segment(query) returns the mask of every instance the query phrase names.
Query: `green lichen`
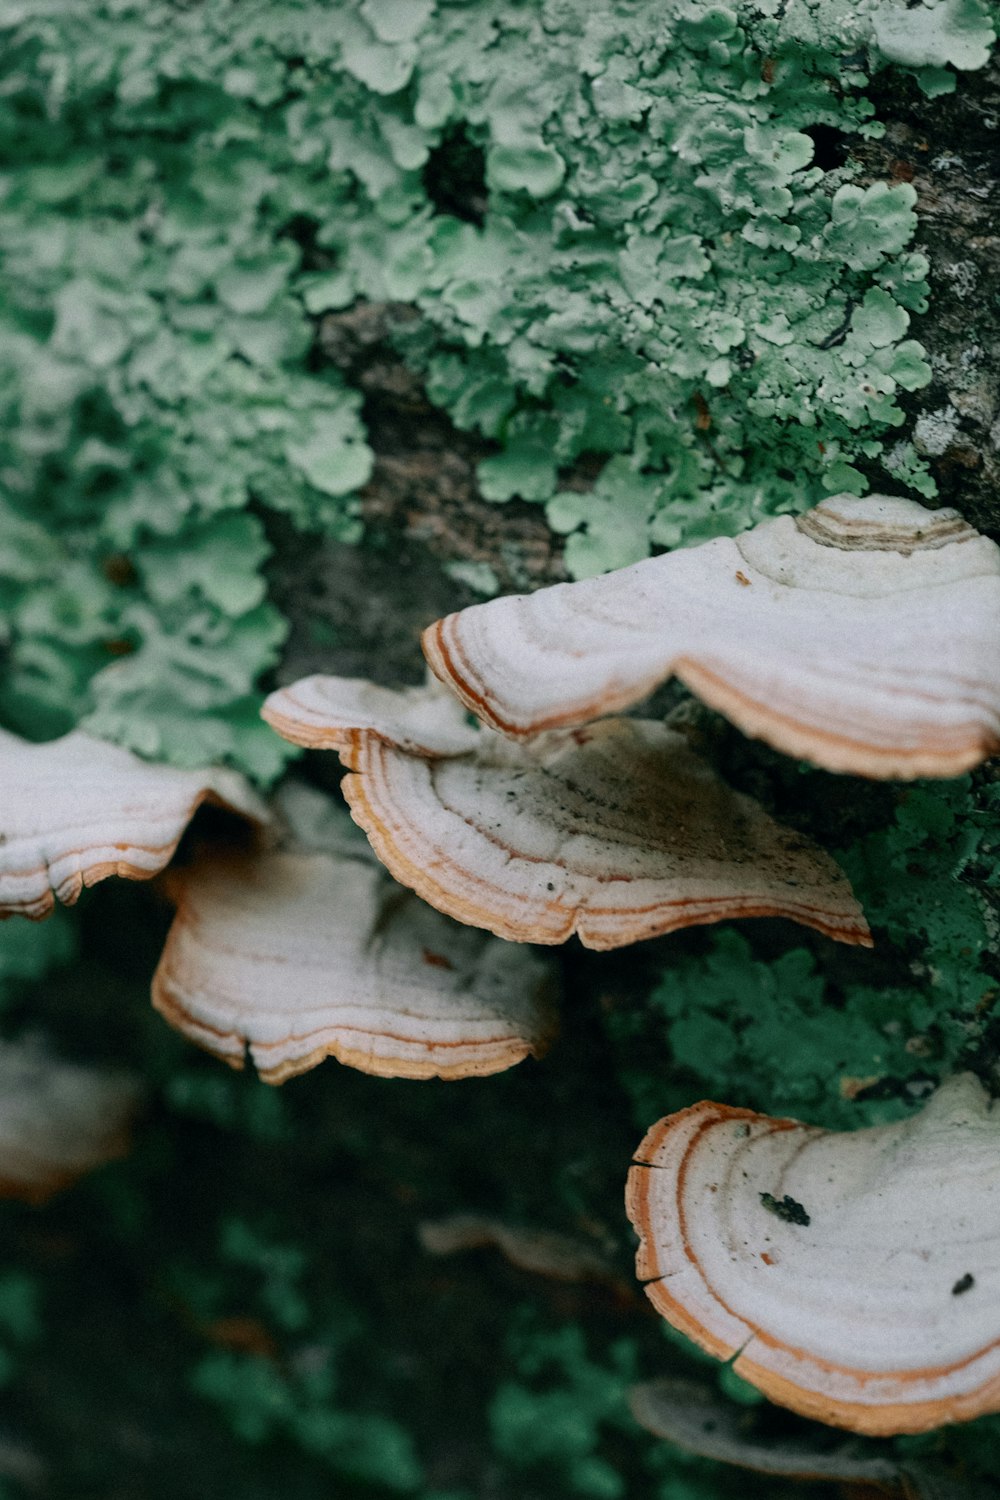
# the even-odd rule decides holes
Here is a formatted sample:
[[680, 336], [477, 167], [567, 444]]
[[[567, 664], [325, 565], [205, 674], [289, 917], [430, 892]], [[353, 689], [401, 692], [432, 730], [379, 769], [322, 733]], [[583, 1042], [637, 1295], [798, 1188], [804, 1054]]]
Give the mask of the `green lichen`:
[[689, 1103], [693, 1093], [842, 1129], [903, 1118], [924, 1100], [938, 1081], [970, 1061], [992, 1068], [999, 992], [989, 964], [998, 920], [981, 887], [992, 887], [999, 840], [995, 821], [996, 789], [991, 783], [973, 790], [967, 779], [903, 789], [890, 825], [863, 838], [842, 856], [873, 930], [878, 952], [893, 956], [892, 968], [869, 978], [863, 958], [844, 974], [806, 947], [791, 947], [776, 957], [758, 957], [746, 933], [727, 928], [712, 934], [701, 953], [675, 955], [649, 999], [649, 1012], [613, 1012], [607, 1024], [627, 1057], [625, 1073], [641, 1128], [669, 1109]]
[[626, 1398], [628, 1383], [637, 1376], [636, 1351], [626, 1340], [610, 1348], [606, 1366], [589, 1357], [581, 1328], [571, 1325], [554, 1332], [537, 1328], [527, 1308], [508, 1342], [517, 1378], [499, 1386], [489, 1414], [497, 1451], [517, 1469], [563, 1470], [570, 1492], [598, 1500], [618, 1500], [625, 1490], [621, 1477], [600, 1453], [602, 1427], [629, 1428]]
[[194, 1367], [190, 1380], [196, 1394], [216, 1405], [243, 1441], [258, 1446], [281, 1432], [307, 1454], [315, 1456], [343, 1475], [400, 1492], [413, 1492], [420, 1483], [421, 1469], [408, 1434], [397, 1422], [377, 1413], [344, 1409], [340, 1368], [351, 1359], [351, 1344], [359, 1334], [358, 1321], [342, 1307], [325, 1320], [308, 1302], [301, 1285], [308, 1261], [302, 1249], [265, 1242], [252, 1227], [237, 1219], [223, 1225], [219, 1265], [229, 1273], [217, 1278], [190, 1270], [178, 1276], [177, 1289], [198, 1317], [208, 1324], [226, 1315], [226, 1307], [238, 1308], [241, 1318], [254, 1311], [261, 1319], [260, 1327], [282, 1337], [287, 1345], [281, 1362], [266, 1354], [222, 1349], [205, 1354]]
[[39, 1337], [42, 1331], [39, 1303], [39, 1286], [36, 1279], [18, 1271], [0, 1272], [0, 1388], [8, 1386], [16, 1376], [19, 1350]]
[[[629, 1491], [619, 1470], [607, 1455], [634, 1430], [628, 1407], [628, 1392], [642, 1368], [637, 1347], [631, 1339], [616, 1339], [602, 1348], [589, 1347], [582, 1328], [571, 1323], [554, 1330], [542, 1323], [529, 1307], [521, 1307], [508, 1337], [505, 1350], [513, 1375], [499, 1385], [489, 1413], [496, 1451], [529, 1482], [533, 1476], [541, 1494], [559, 1492], [594, 1500], [621, 1500]], [[662, 1443], [645, 1447], [640, 1493], [652, 1500], [732, 1500], [743, 1491], [739, 1472], [699, 1461]], [[775, 1500], [783, 1500], [785, 1489], [779, 1483], [773, 1490]], [[735, 1376], [732, 1383], [760, 1397]]]
[[[571, 4], [503, 7], [442, 7], [412, 64], [413, 123], [424, 131], [421, 158], [458, 130], [484, 153], [486, 206], [482, 225], [413, 210], [399, 223], [399, 202], [422, 191], [387, 137], [385, 172], [360, 174], [375, 204], [391, 200], [380, 255], [373, 254], [371, 226], [331, 225], [325, 235], [364, 296], [414, 299], [426, 315], [419, 348], [431, 392], [461, 425], [475, 426], [502, 446], [479, 466], [486, 498], [546, 501], [550, 525], [569, 536], [566, 561], [573, 576], [586, 576], [648, 554], [651, 548], [739, 529], [767, 514], [808, 504], [827, 491], [866, 487], [854, 461], [878, 456], [875, 439], [903, 421], [896, 394], [925, 385], [931, 373], [919, 344], [907, 336], [911, 313], [924, 309], [926, 262], [906, 249], [915, 227], [914, 192], [907, 184], [854, 184], [850, 166], [815, 166], [811, 129], [877, 132], [862, 90], [871, 70], [882, 64], [872, 18], [832, 4], [814, 11], [808, 40], [790, 15], [765, 23], [768, 6], [622, 4], [592, 15]], [[584, 454], [608, 457], [607, 470], [591, 497], [560, 490], [559, 475]], [[897, 482], [910, 482], [910, 468], [897, 464]], [[973, 56], [956, 45], [952, 62]]]
[[[3, 13], [0, 224], [10, 290], [2, 311], [2, 606], [8, 653], [0, 705], [13, 726], [44, 737], [79, 721], [140, 751], [183, 763], [226, 758], [269, 780], [288, 752], [254, 726], [258, 680], [279, 655], [285, 625], [263, 596], [267, 511], [285, 511], [298, 527], [357, 537], [354, 496], [371, 474], [357, 394], [312, 360], [315, 317], [361, 297], [412, 301], [424, 315], [410, 348], [434, 399], [499, 445], [479, 472], [486, 498], [543, 501], [577, 577], [810, 503], [827, 491], [864, 489], [884, 436], [903, 421], [898, 396], [930, 378], [909, 320], [924, 307], [926, 262], [907, 248], [915, 223], [911, 186], [857, 181], [851, 164], [817, 164], [812, 132], [877, 133], [865, 84], [890, 62], [935, 75], [984, 63], [994, 30], [980, 0], [801, 5], [623, 0], [596, 9], [567, 0], [318, 7], [309, 1], [214, 0], [192, 12], [137, 1], [89, 11], [14, 4]], [[934, 493], [927, 466], [901, 450], [888, 466], [896, 485]], [[591, 495], [563, 479], [582, 455], [607, 461]], [[466, 220], [439, 200], [453, 163], [465, 172]], [[482, 211], [474, 209], [476, 158], [482, 158]]]
[[70, 913], [58, 910], [43, 924], [23, 922], [5, 922], [0, 925], [0, 1010], [18, 993], [21, 987], [42, 980], [49, 971], [67, 963], [73, 958], [76, 947], [76, 925]]
[[360, 399], [328, 372], [312, 374], [305, 363], [314, 336], [299, 284], [304, 256], [292, 233], [297, 216], [326, 191], [328, 173], [297, 164], [287, 142], [284, 110], [268, 111], [288, 67], [248, 35], [241, 69], [232, 46], [204, 72], [195, 63], [203, 49], [201, 28], [177, 28], [174, 6], [135, 7], [84, 16], [9, 6], [4, 16], [0, 145], [5, 161], [0, 210], [8, 292], [0, 316], [0, 474], [0, 599], [8, 655], [0, 699], [6, 721], [30, 735], [49, 736], [77, 722], [153, 756], [187, 764], [227, 758], [266, 780], [279, 770], [286, 752], [256, 725], [257, 679], [277, 658], [286, 625], [266, 599], [263, 565], [270, 551], [259, 516], [284, 511], [298, 526], [356, 538], [353, 494], [369, 475], [371, 458], [358, 417]]

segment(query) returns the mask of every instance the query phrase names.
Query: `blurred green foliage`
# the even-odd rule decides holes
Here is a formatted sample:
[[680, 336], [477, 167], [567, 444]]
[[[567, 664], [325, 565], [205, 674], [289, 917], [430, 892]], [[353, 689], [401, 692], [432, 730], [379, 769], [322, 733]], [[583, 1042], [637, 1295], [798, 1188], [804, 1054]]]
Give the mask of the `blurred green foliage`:
[[12, 1271], [0, 1275], [0, 1387], [7, 1386], [16, 1375], [16, 1348], [38, 1337], [40, 1330], [38, 1303], [39, 1287], [36, 1279], [24, 1273]]
[[[215, 1278], [179, 1277], [177, 1290], [206, 1326], [225, 1331], [234, 1325], [212, 1321], [223, 1318], [227, 1304], [239, 1310], [238, 1328], [258, 1314], [265, 1346], [273, 1335], [309, 1335], [286, 1361], [276, 1359], [272, 1350], [241, 1351], [220, 1348], [203, 1356], [192, 1369], [191, 1386], [198, 1395], [217, 1405], [237, 1437], [256, 1446], [280, 1433], [288, 1436], [305, 1454], [317, 1456], [341, 1474], [403, 1491], [414, 1491], [422, 1477], [409, 1432], [389, 1417], [345, 1409], [340, 1367], [352, 1341], [357, 1341], [364, 1323], [343, 1307], [324, 1322], [310, 1307], [300, 1286], [307, 1259], [302, 1249], [269, 1244], [240, 1219], [224, 1223]], [[247, 1288], [247, 1279], [258, 1282], [256, 1288]]]
[[596, 1450], [603, 1425], [630, 1426], [626, 1397], [629, 1383], [637, 1378], [636, 1349], [626, 1340], [608, 1350], [608, 1366], [597, 1365], [588, 1358], [582, 1329], [572, 1325], [552, 1333], [536, 1327], [527, 1308], [508, 1341], [519, 1380], [500, 1384], [492, 1404], [490, 1417], [496, 1451], [516, 1467], [553, 1466], [563, 1469], [570, 1492], [600, 1500], [617, 1500], [624, 1492], [624, 1480]]

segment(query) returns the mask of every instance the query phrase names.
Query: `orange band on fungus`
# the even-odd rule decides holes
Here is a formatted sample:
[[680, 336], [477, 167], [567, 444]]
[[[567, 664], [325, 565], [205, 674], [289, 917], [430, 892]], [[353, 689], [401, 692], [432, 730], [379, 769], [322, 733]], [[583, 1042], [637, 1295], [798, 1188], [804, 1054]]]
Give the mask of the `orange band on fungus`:
[[636, 1269], [653, 1303], [665, 1318], [775, 1401], [822, 1421], [872, 1435], [916, 1432], [1000, 1409], [1000, 1187], [994, 1165], [1000, 1141], [1000, 1116], [975, 1079], [964, 1074], [943, 1086], [918, 1116], [902, 1123], [842, 1135], [705, 1102], [658, 1122], [642, 1141], [629, 1177], [626, 1207], [641, 1240]]
[[[512, 941], [555, 944], [576, 933], [589, 948], [610, 949], [693, 925], [756, 916], [784, 916], [846, 943], [870, 944], [869, 930], [845, 876], [833, 860], [805, 838], [778, 824], [753, 800], [728, 788], [677, 733], [655, 723], [621, 719], [538, 737], [523, 746], [462, 723], [469, 749], [447, 751], [457, 705], [438, 691], [424, 694], [421, 735], [429, 750], [416, 751], [403, 739], [404, 708], [413, 721], [418, 705], [413, 694], [401, 695], [398, 713], [383, 693], [380, 715], [354, 731], [346, 722], [348, 709], [360, 697], [357, 684], [327, 677], [322, 693], [339, 737], [341, 759], [352, 769], [341, 785], [354, 816], [389, 872], [439, 910]], [[271, 698], [265, 712], [297, 741], [298, 730], [286, 728], [295, 689], [285, 689]], [[317, 727], [312, 719], [302, 729], [302, 742], [311, 743]], [[431, 709], [442, 717], [442, 733], [436, 737]]]
[[84, 889], [114, 875], [145, 880], [165, 868], [198, 805], [209, 800], [260, 822], [268, 815], [246, 780], [235, 772], [221, 769], [187, 770], [146, 762], [126, 750], [77, 731], [53, 742], [33, 744], [0, 730], [0, 780], [3, 786], [3, 809], [0, 815], [0, 918], [18, 914], [39, 920], [52, 912], [56, 899], [70, 906]]
[[239, 1069], [248, 1048], [263, 1079], [277, 1084], [331, 1056], [350, 1066], [382, 1076], [458, 1078], [496, 1073], [546, 1049], [554, 1025], [546, 994], [547, 968], [531, 950], [514, 948], [449, 921], [397, 887], [380, 871], [354, 829], [363, 857], [329, 853], [267, 852], [230, 860], [206, 858], [172, 880], [180, 905], [153, 983], [153, 1004], [178, 1030]]
[[1000, 748], [1000, 550], [949, 510], [929, 511], [913, 501], [873, 495], [860, 499], [846, 495], [831, 498], [801, 517], [771, 520], [742, 535], [676, 551], [597, 578], [473, 606], [436, 622], [423, 635], [428, 664], [486, 724], [515, 739], [585, 723], [640, 702], [659, 683], [674, 675], [747, 734], [831, 770], [879, 778], [958, 775]]

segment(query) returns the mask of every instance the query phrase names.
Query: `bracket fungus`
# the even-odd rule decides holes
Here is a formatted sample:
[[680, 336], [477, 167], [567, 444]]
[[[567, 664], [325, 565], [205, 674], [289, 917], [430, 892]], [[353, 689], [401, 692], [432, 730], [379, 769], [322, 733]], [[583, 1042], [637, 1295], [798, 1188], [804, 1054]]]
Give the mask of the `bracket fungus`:
[[832, 1432], [827, 1427], [805, 1422], [779, 1433], [755, 1431], [757, 1410], [739, 1406], [705, 1383], [677, 1378], [668, 1378], [635, 1385], [629, 1389], [629, 1406], [637, 1422], [649, 1432], [699, 1456], [754, 1472], [792, 1479], [887, 1486], [896, 1494], [902, 1481], [898, 1461], [890, 1444], [878, 1440]]
[[[425, 691], [425, 701], [440, 713], [443, 729], [438, 739], [430, 712], [421, 718], [421, 749], [407, 748], [390, 695], [380, 700], [382, 712], [361, 725], [348, 725], [349, 707], [360, 697], [357, 683], [326, 677], [323, 692], [339, 755], [352, 772], [341, 785], [353, 816], [390, 872], [441, 912], [515, 942], [561, 943], [576, 932], [586, 947], [609, 949], [692, 925], [738, 917], [785, 916], [847, 943], [870, 944], [869, 931], [846, 877], [833, 860], [802, 836], [778, 825], [755, 801], [726, 787], [678, 734], [657, 723], [623, 719], [537, 737], [522, 746], [486, 730], [467, 729], [470, 749], [454, 748], [455, 701]], [[295, 743], [315, 743], [317, 726], [312, 719], [300, 730], [294, 714], [299, 685], [271, 695], [264, 716]], [[412, 714], [413, 695], [398, 695]]]
[[444, 685], [431, 676], [425, 685], [399, 690], [385, 688], [363, 679], [349, 679], [315, 674], [269, 695], [262, 711], [264, 719], [284, 738], [305, 748], [342, 751], [349, 755], [360, 750], [371, 733], [400, 748], [416, 754], [433, 755], [460, 754], [475, 747], [479, 736], [462, 704]]
[[34, 1041], [1, 1041], [0, 1046], [0, 1195], [40, 1202], [98, 1166], [122, 1156], [128, 1147], [128, 1127], [139, 1100], [138, 1082], [125, 1073], [67, 1063], [56, 1059]]
[[964, 1073], [945, 1082], [919, 1114], [901, 1123], [839, 1134], [706, 1101], [663, 1119], [646, 1134], [629, 1175], [626, 1207], [640, 1238], [636, 1269], [654, 1306], [672, 1324], [777, 1403], [825, 1422], [870, 1435], [910, 1434], [1000, 1409], [1000, 1179], [995, 1168], [1000, 1141], [1000, 1112], [974, 1077]]
[[546, 1049], [555, 1025], [547, 993], [548, 968], [537, 955], [452, 923], [389, 880], [344, 817], [363, 855], [272, 850], [236, 859], [206, 858], [171, 878], [180, 904], [153, 982], [153, 1004], [179, 1031], [239, 1069], [247, 1048], [264, 1080], [277, 1084], [331, 1056], [357, 1069], [382, 1076], [456, 1078], [495, 1073]]
[[486, 724], [515, 739], [576, 725], [628, 708], [672, 675], [749, 735], [830, 770], [880, 778], [958, 775], [1000, 748], [1000, 550], [948, 508], [931, 512], [909, 499], [838, 495], [799, 517], [781, 516], [738, 536], [672, 552], [596, 578], [475, 605], [438, 621], [424, 632], [424, 651], [432, 668]]
[[737, 1405], [717, 1389], [697, 1380], [666, 1378], [632, 1386], [627, 1394], [634, 1419], [651, 1433], [692, 1454], [754, 1473], [792, 1480], [837, 1485], [844, 1500], [860, 1500], [887, 1496], [897, 1500], [987, 1500], [987, 1492], [966, 1473], [952, 1473], [933, 1452], [901, 1455], [892, 1440], [857, 1436], [784, 1413], [765, 1403], [752, 1407]]
[[603, 1282], [628, 1295], [609, 1260], [593, 1246], [566, 1235], [530, 1226], [513, 1224], [485, 1215], [469, 1213], [456, 1213], [445, 1218], [420, 1222], [417, 1235], [422, 1248], [431, 1255], [446, 1256], [472, 1249], [497, 1248], [511, 1265], [528, 1273], [566, 1282]]
[[145, 762], [127, 750], [76, 731], [52, 742], [33, 744], [0, 729], [0, 777], [5, 795], [0, 820], [0, 918], [20, 914], [36, 920], [49, 915], [57, 899], [71, 906], [83, 890], [112, 875], [144, 880], [158, 873], [169, 861], [191, 817], [202, 802], [211, 801], [258, 822], [267, 821], [266, 810], [242, 775], [222, 768], [187, 770]]

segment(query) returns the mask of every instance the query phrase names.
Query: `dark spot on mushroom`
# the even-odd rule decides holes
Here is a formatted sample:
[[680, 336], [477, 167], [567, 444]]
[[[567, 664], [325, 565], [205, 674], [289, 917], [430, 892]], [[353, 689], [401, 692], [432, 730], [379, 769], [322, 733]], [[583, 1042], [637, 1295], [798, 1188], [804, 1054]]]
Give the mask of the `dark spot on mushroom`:
[[974, 1284], [975, 1279], [972, 1274], [967, 1272], [960, 1278], [955, 1283], [952, 1288], [952, 1296], [960, 1295], [972, 1288]]
[[759, 1195], [762, 1205], [766, 1210], [785, 1222], [805, 1227], [809, 1225], [811, 1221], [810, 1216], [803, 1205], [786, 1193], [780, 1200], [770, 1193], [764, 1192]]

